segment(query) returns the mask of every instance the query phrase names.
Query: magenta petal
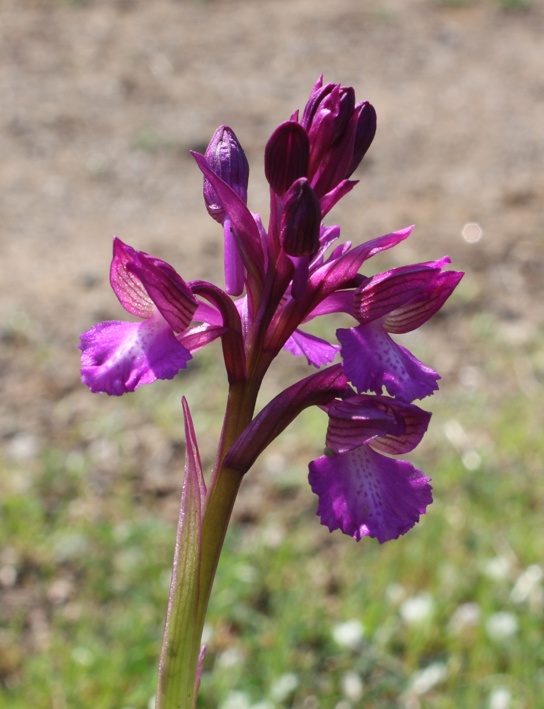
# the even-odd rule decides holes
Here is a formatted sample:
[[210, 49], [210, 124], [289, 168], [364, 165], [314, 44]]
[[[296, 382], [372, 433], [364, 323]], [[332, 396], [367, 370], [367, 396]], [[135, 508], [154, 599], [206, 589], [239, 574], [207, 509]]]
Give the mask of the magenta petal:
[[295, 356], [305, 356], [309, 364], [318, 367], [333, 361], [339, 349], [339, 347], [313, 335], [303, 332], [299, 330], [295, 330], [293, 334], [287, 341], [284, 348]]
[[329, 422], [327, 431], [326, 444], [328, 448], [337, 454], [343, 453], [366, 444], [380, 436], [391, 435], [397, 437], [402, 436], [406, 429], [402, 416], [397, 413], [396, 409], [386, 402], [395, 402], [392, 398], [370, 395], [358, 395], [349, 397], [344, 400], [335, 402], [328, 408]]
[[[378, 436], [370, 442], [370, 446], [374, 449], [380, 452], [392, 455], [397, 455], [406, 453], [414, 449], [421, 441], [428, 427], [431, 418], [431, 414], [412, 404], [405, 403], [398, 401], [393, 401], [391, 405], [399, 416], [403, 419], [404, 425], [404, 432], [400, 435], [395, 435], [387, 434]], [[386, 397], [380, 397], [382, 400]]]
[[380, 395], [384, 386], [391, 395], [408, 402], [428, 396], [438, 389], [437, 381], [440, 377], [436, 372], [422, 363], [405, 348], [394, 342], [379, 323], [370, 323], [353, 328], [337, 330], [337, 336], [341, 344], [344, 370], [349, 380], [359, 392], [372, 391]]
[[439, 261], [405, 266], [376, 275], [366, 281], [356, 290], [354, 300], [354, 313], [360, 323], [366, 323], [387, 316], [383, 323], [388, 332], [403, 333], [413, 330], [420, 326], [439, 310], [455, 288], [463, 274], [458, 272], [441, 270], [450, 260], [446, 257]]
[[358, 541], [364, 536], [376, 537], [381, 543], [397, 538], [411, 529], [432, 501], [431, 487], [428, 478], [408, 462], [391, 459], [374, 452], [365, 445], [343, 454], [322, 457], [310, 463], [309, 481], [313, 491], [319, 497], [318, 514], [322, 522], [331, 532], [338, 528]]
[[338, 184], [329, 192], [321, 198], [321, 206], [322, 218], [346, 195], [358, 184], [358, 181], [352, 181], [345, 179]]
[[342, 453], [367, 443], [374, 449], [380, 452], [393, 455], [406, 453], [414, 449], [420, 442], [428, 426], [431, 414], [413, 404], [405, 403], [389, 397], [363, 394], [349, 397], [341, 401], [337, 401], [328, 408], [329, 421], [326, 442], [327, 446], [335, 453]]
[[313, 271], [310, 281], [310, 285], [315, 288], [320, 288], [324, 295], [331, 293], [350, 284], [357, 274], [363, 263], [373, 256], [382, 251], [393, 247], [408, 237], [412, 230], [412, 226], [371, 240], [351, 249], [346, 250], [344, 245], [337, 258], [331, 259]]
[[94, 392], [102, 392], [118, 396], [136, 389], [142, 384], [150, 383], [158, 379], [172, 379], [187, 363], [191, 356], [190, 352], [178, 342], [165, 320], [157, 312], [154, 317], [142, 322], [127, 322], [111, 321], [99, 323], [81, 336], [80, 348], [82, 352], [81, 360], [82, 381]]
[[178, 333], [183, 332], [190, 323], [199, 304], [188, 286], [171, 265], [161, 260], [142, 254], [135, 257], [133, 261], [127, 265], [128, 272], [137, 274], [152, 301], [163, 317], [168, 323], [173, 331]]
[[113, 246], [113, 257], [110, 269], [110, 283], [123, 308], [132, 315], [146, 319], [152, 317], [154, 310], [154, 305], [138, 275], [128, 270], [127, 266], [134, 263], [142, 254], [123, 242], [115, 236]]

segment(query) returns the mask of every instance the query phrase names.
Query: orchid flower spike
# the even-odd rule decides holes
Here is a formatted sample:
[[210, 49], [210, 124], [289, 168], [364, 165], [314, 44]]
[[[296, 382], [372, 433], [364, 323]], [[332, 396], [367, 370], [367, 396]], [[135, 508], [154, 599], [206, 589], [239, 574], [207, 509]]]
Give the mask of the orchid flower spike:
[[[204, 281], [185, 281], [169, 264], [115, 240], [110, 282], [122, 306], [137, 322], [110, 321], [95, 326], [81, 336], [83, 382], [93, 391], [119, 395], [160, 378], [171, 379], [186, 367], [195, 352], [220, 337], [231, 391], [220, 452], [210, 488], [226, 466], [243, 476], [261, 452], [303, 409], [317, 404], [328, 415], [327, 454], [310, 463], [309, 482], [319, 499], [318, 514], [329, 530], [339, 529], [358, 540], [369, 535], [384, 543], [411, 529], [432, 500], [429, 479], [409, 462], [391, 457], [407, 453], [420, 442], [431, 416], [412, 402], [436, 392], [440, 375], [394, 339], [421, 326], [443, 306], [464, 274], [447, 269], [449, 258], [398, 267], [381, 273], [368, 274], [368, 261], [410, 237], [411, 226], [356, 244], [340, 241], [340, 227], [323, 223], [333, 206], [358, 184], [351, 177], [368, 150], [376, 133], [376, 112], [368, 101], [356, 102], [353, 88], [325, 82], [319, 77], [305, 106], [277, 127], [264, 148], [264, 173], [270, 187], [270, 212], [267, 226], [248, 206], [249, 162], [232, 128], [220, 125], [204, 154], [192, 154], [203, 175], [203, 196], [207, 211], [223, 228], [225, 274], [224, 287]], [[321, 370], [286, 389], [255, 415], [258, 390], [271, 363], [282, 349], [306, 358], [309, 366]], [[331, 331], [330, 337], [318, 337], [306, 329], [309, 322], [341, 313], [353, 320], [352, 325]]]

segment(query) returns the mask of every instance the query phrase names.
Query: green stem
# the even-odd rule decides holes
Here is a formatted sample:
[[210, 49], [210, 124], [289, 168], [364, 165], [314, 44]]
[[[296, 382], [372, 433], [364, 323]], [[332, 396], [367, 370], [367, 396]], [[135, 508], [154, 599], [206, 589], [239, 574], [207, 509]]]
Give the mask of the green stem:
[[200, 572], [200, 593], [197, 624], [200, 633], [202, 632], [211, 591], [232, 511], [243, 476], [237, 471], [223, 466], [223, 460], [226, 453], [251, 420], [255, 407], [259, 387], [254, 380], [243, 384], [231, 384], [225, 415], [220, 447], [215, 467], [207, 494], [202, 526], [202, 552]]
[[195, 531], [188, 539], [192, 549], [176, 549], [174, 573], [175, 587], [171, 593], [167, 622], [168, 643], [162, 654], [156, 703], [156, 709], [195, 709], [197, 689], [196, 684], [201, 638], [209, 600], [220, 556], [234, 504], [242, 479], [242, 473], [223, 466], [225, 454], [252, 419], [260, 382], [256, 378], [249, 382], [231, 384], [217, 458], [205, 499], [201, 522], [188, 528]]

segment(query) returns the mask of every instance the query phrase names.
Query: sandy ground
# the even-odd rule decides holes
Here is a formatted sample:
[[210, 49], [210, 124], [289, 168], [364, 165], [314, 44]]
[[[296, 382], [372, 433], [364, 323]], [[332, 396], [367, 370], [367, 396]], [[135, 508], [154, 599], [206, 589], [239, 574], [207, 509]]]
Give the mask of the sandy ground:
[[262, 171], [263, 146], [274, 127], [303, 105], [317, 76], [354, 86], [359, 99], [368, 98], [378, 109], [378, 135], [359, 173], [362, 183], [331, 216], [342, 225], [344, 238], [358, 242], [414, 223], [418, 225], [410, 242], [390, 253], [388, 265], [452, 256], [454, 268], [467, 271], [457, 302], [429, 335], [441, 344], [443, 373], [455, 380], [465, 367], [486, 367], [471, 350], [468, 323], [477, 313], [489, 314], [512, 342], [527, 343], [544, 325], [544, 5], [535, 0], [525, 10], [505, 10], [498, 0], [443, 2], [436, 0], [269, 0], [249, 1], [101, 0], [65, 2], [50, 0], [0, 0], [0, 388], [0, 435], [6, 459], [32, 457], [50, 443], [62, 444], [68, 414], [57, 415], [59, 399], [76, 408], [100, 405], [79, 383], [78, 334], [102, 318], [121, 318], [123, 313], [107, 283], [113, 233], [139, 248], [171, 261], [185, 278], [221, 278], [221, 232], [203, 209], [200, 175], [188, 153], [190, 149], [203, 150], [217, 125], [231, 124], [245, 148], [251, 165], [250, 207], [267, 214], [267, 191]]

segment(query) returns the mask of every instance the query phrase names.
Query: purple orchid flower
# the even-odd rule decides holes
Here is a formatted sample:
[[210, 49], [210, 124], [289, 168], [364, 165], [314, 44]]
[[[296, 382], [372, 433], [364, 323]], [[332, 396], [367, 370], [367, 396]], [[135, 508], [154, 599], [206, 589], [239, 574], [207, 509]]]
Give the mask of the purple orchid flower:
[[331, 453], [311, 462], [309, 479], [312, 489], [319, 497], [318, 515], [330, 531], [339, 529], [359, 540], [364, 536], [376, 537], [380, 543], [394, 539], [411, 529], [432, 501], [430, 480], [407, 461], [393, 459], [381, 453], [400, 454], [410, 451], [418, 444], [427, 428], [431, 415], [411, 404], [402, 403], [382, 396], [359, 395], [328, 405], [329, 425], [327, 435], [327, 445]]
[[462, 277], [462, 273], [451, 271], [442, 271], [443, 266], [451, 262], [447, 256], [439, 261], [397, 268], [368, 279], [355, 290], [353, 302], [353, 315], [360, 323], [359, 327], [337, 330], [337, 336], [341, 344], [345, 370], [351, 381], [359, 392], [372, 391], [379, 394], [384, 386], [392, 396], [409, 401], [431, 395], [438, 387], [437, 382], [439, 375], [416, 358], [405, 348], [395, 343], [388, 333], [405, 333], [416, 329], [436, 313], [451, 294]]
[[82, 380], [94, 392], [105, 392], [116, 395], [135, 390], [140, 385], [154, 381], [158, 378], [169, 379], [186, 366], [192, 354], [176, 339], [176, 334], [185, 331], [197, 308], [197, 303], [189, 288], [173, 268], [163, 261], [135, 250], [118, 239], [114, 239], [114, 252], [110, 273], [110, 283], [121, 304], [129, 314], [142, 318], [143, 322], [126, 322], [112, 321], [100, 323], [81, 336], [82, 361]]
[[[265, 149], [265, 174], [270, 187], [270, 215], [267, 227], [247, 206], [248, 162], [233, 130], [223, 125], [216, 131], [204, 155], [193, 154], [204, 178], [204, 201], [209, 214], [223, 226], [225, 257], [225, 289], [204, 281], [185, 282], [170, 265], [115, 240], [110, 282], [122, 306], [141, 322], [103, 322], [82, 335], [82, 379], [92, 391], [119, 395], [160, 378], [169, 380], [185, 367], [195, 351], [220, 337], [230, 386], [235, 387], [240, 404], [235, 423], [227, 419], [209, 491], [225, 466], [243, 476], [264, 448], [306, 407], [318, 404], [329, 416], [327, 444], [330, 453], [310, 463], [310, 485], [319, 498], [318, 516], [330, 530], [339, 529], [358, 540], [369, 535], [384, 543], [410, 530], [432, 500], [429, 479], [408, 462], [389, 457], [411, 451], [424, 435], [430, 415], [410, 403], [435, 392], [439, 375], [390, 337], [416, 329], [438, 311], [456, 287], [463, 274], [445, 269], [449, 259], [401, 267], [369, 277], [359, 272], [370, 258], [410, 237], [411, 228], [390, 233], [354, 247], [350, 242], [334, 245], [340, 236], [340, 227], [323, 225], [323, 219], [337, 202], [357, 184], [350, 178], [374, 139], [377, 115], [369, 102], [356, 103], [353, 89], [326, 83], [320, 77], [299, 120], [298, 112], [274, 131]], [[322, 370], [283, 391], [255, 417], [254, 410], [259, 388], [266, 371], [282, 347]], [[356, 325], [336, 331], [338, 343], [305, 332], [304, 325], [315, 318], [340, 313], [352, 316]], [[332, 364], [340, 352], [342, 363]]]

